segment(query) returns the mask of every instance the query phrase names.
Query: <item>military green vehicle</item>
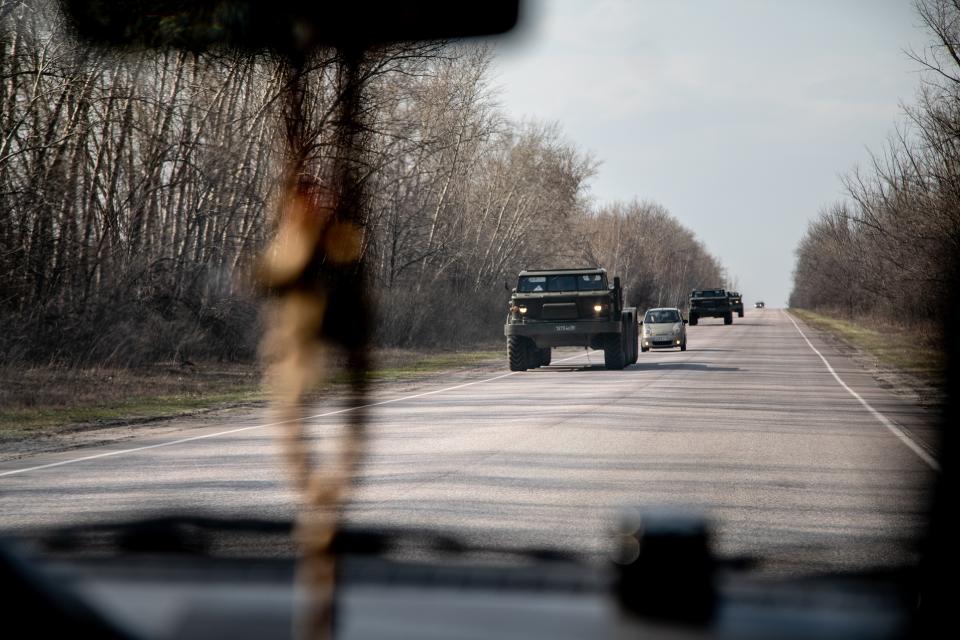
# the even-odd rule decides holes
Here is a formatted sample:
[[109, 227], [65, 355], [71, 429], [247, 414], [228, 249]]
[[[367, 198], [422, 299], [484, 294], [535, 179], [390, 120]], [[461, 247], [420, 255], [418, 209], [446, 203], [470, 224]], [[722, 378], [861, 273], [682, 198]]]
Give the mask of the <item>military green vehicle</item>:
[[742, 318], [744, 315], [744, 307], [741, 292], [729, 291], [727, 293], [730, 299], [731, 309], [732, 312], [736, 312], [738, 317]]
[[725, 325], [732, 324], [732, 302], [725, 289], [715, 289], [693, 290], [689, 299], [688, 324], [696, 326], [700, 317], [722, 317]]
[[521, 371], [551, 364], [551, 348], [562, 346], [579, 346], [603, 350], [606, 369], [619, 369], [636, 362], [638, 357], [638, 321], [636, 308], [625, 307], [619, 278], [615, 277], [612, 285], [608, 283], [606, 270], [601, 268], [577, 268], [571, 269], [522, 270], [509, 302], [509, 311], [504, 329], [507, 342], [510, 371]]

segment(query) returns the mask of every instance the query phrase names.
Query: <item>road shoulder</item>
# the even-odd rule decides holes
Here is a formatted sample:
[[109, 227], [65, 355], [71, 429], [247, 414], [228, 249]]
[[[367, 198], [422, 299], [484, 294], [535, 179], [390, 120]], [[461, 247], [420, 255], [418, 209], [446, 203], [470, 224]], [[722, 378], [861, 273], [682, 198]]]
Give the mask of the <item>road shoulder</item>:
[[942, 394], [937, 387], [916, 376], [883, 363], [873, 354], [847, 340], [843, 336], [820, 325], [814, 325], [803, 315], [784, 309], [787, 316], [795, 321], [799, 328], [835, 371], [837, 376], [868, 404], [893, 423], [894, 427], [905, 432], [927, 451], [933, 452], [937, 450], [940, 410], [942, 403]]
[[[30, 426], [6, 432], [0, 443], [0, 462], [18, 460], [35, 456], [109, 445], [141, 438], [189, 432], [220, 424], [229, 424], [247, 418], [252, 414], [264, 415], [268, 404], [265, 392], [245, 393], [245, 399], [226, 402], [214, 399], [207, 403], [195, 400], [181, 407], [164, 404], [162, 411], [150, 414], [151, 403], [140, 403], [128, 412], [110, 409], [115, 415], [87, 420], [71, 420], [69, 411], [63, 411], [64, 420], [35, 427]], [[438, 385], [468, 381], [505, 369], [505, 357], [489, 351], [465, 351], [444, 353], [416, 354], [400, 359], [384, 359], [370, 374], [370, 394], [380, 396], [410, 394]], [[345, 391], [346, 385], [335, 376], [331, 382], [315, 392], [309, 401], [313, 403], [323, 403], [337, 400]]]

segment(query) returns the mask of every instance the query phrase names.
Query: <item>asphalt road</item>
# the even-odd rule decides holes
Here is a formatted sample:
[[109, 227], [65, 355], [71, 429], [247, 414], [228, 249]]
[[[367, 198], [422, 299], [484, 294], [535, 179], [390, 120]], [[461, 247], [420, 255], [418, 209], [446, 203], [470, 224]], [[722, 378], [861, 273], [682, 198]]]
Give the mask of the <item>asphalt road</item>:
[[[554, 365], [524, 373], [477, 372], [412, 390], [388, 390], [371, 402], [391, 401], [370, 408], [370, 445], [359, 488], [349, 510], [349, 521], [360, 524], [440, 528], [492, 547], [534, 545], [604, 556], [613, 515], [621, 505], [679, 505], [703, 508], [715, 524], [715, 545], [722, 555], [755, 557], [773, 574], [884, 567], [910, 562], [936, 466], [929, 415], [877, 385], [872, 377], [779, 309], [752, 310], [728, 327], [717, 318], [689, 328], [688, 351], [651, 351], [623, 371], [604, 371], [602, 353], [555, 349]], [[205, 422], [174, 433], [158, 429], [132, 441], [6, 462], [0, 465], [0, 530], [17, 536], [41, 528], [185, 511], [264, 518], [291, 518], [295, 503], [277, 453], [277, 426], [264, 426], [268, 417], [251, 413], [216, 424]], [[312, 425], [319, 449], [328, 446], [342, 421], [341, 404], [317, 405]], [[846, 389], [814, 349], [820, 350]]]

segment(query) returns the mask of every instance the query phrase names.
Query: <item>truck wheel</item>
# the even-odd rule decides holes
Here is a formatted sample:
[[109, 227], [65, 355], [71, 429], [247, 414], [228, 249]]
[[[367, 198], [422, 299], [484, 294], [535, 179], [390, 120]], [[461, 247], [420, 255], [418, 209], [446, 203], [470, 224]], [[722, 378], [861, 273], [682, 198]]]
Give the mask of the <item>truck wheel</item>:
[[509, 336], [507, 342], [509, 366], [511, 371], [526, 371], [528, 367], [527, 347], [526, 342], [521, 336]]
[[551, 348], [547, 347], [548, 348], [539, 349], [538, 354], [539, 366], [548, 366], [551, 362]]
[[626, 355], [621, 334], [615, 334], [607, 336], [604, 347], [604, 361], [606, 369], [615, 370], [622, 370], [626, 365]]
[[698, 323], [698, 316], [696, 315], [691, 314], [689, 317], [689, 324], [692, 326], [696, 326]]
[[724, 324], [727, 325], [731, 325], [733, 321], [732, 312], [727, 312], [724, 316]]
[[738, 311], [738, 316], [739, 318], [743, 318], [744, 316], [744, 312], [741, 310], [742, 311]]
[[634, 364], [637, 362], [639, 353], [638, 326], [635, 318], [631, 316], [627, 329], [627, 360], [628, 360], [627, 364]]

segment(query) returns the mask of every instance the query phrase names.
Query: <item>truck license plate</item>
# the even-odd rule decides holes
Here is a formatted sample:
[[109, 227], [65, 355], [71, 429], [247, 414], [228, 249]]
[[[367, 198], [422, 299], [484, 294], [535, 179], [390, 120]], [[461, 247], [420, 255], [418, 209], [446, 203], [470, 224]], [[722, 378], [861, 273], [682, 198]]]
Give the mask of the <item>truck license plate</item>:
[[575, 331], [575, 325], [563, 324], [559, 325], [556, 325], [556, 331], [565, 332]]

